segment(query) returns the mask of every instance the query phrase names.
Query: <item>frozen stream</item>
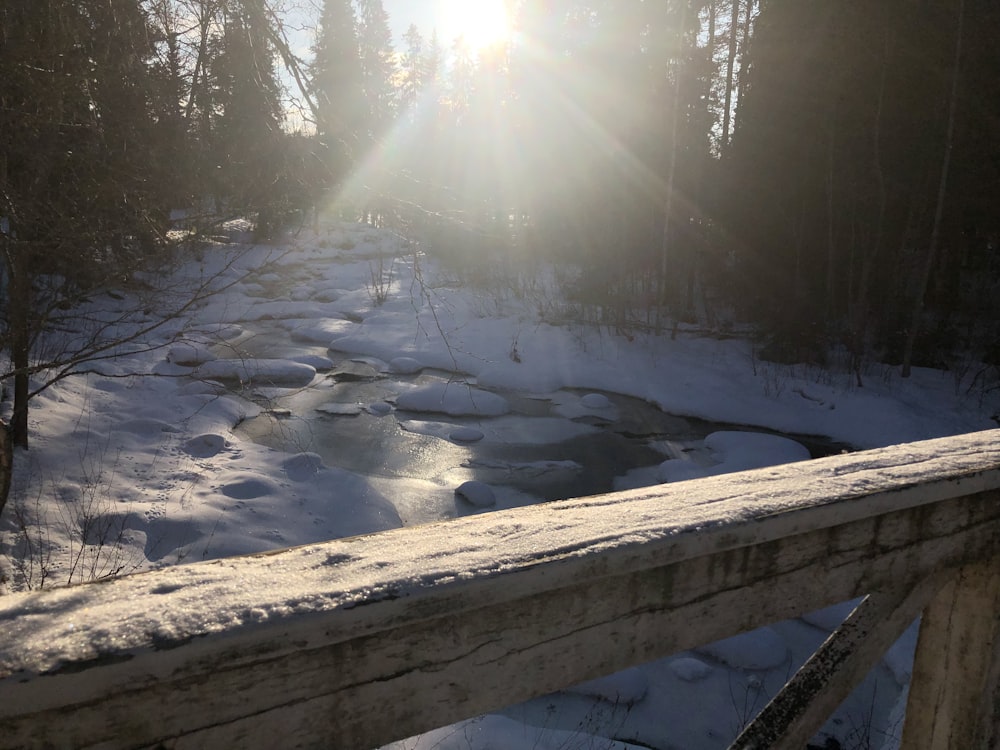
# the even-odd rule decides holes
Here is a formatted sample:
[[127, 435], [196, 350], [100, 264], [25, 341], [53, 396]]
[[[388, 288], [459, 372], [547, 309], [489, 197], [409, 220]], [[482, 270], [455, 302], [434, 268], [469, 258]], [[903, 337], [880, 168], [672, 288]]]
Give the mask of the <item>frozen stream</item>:
[[[696, 475], [705, 469], [733, 470], [722, 454], [748, 440], [739, 427], [670, 415], [642, 400], [611, 393], [565, 389], [542, 396], [477, 388], [475, 382], [446, 372], [426, 369], [407, 374], [392, 364], [291, 341], [287, 332], [263, 324], [230, 344], [231, 350], [218, 355], [299, 361], [323, 368], [311, 382], [299, 388], [279, 388], [262, 381], [247, 384], [243, 393], [266, 407], [264, 413], [237, 426], [238, 434], [280, 451], [318, 453], [326, 464], [362, 475], [381, 494], [392, 500], [404, 524], [424, 523], [474, 513], [657, 483], [669, 461], [671, 476]], [[652, 747], [687, 747], [704, 743], [726, 745], [749, 715], [759, 710], [852, 607], [848, 603], [801, 619], [790, 620], [634, 668], [553, 696], [539, 697], [488, 716], [428, 734], [424, 739], [392, 744], [385, 750], [492, 747], [487, 738], [511, 736], [537, 747], [590, 747], [589, 733], [635, 738]], [[857, 737], [867, 717], [888, 717], [901, 691], [892, 669], [879, 664], [830, 721], [825, 736]], [[487, 485], [491, 502], [479, 505], [458, 495], [455, 490], [470, 480]], [[844, 446], [802, 436], [792, 436], [815, 457], [842, 450]], [[704, 712], [705, 695], [730, 696], [732, 705]], [[479, 413], [446, 414], [463, 402]], [[686, 721], [663, 721], [664, 706]], [[505, 406], [504, 413], [486, 416], [498, 403]], [[446, 741], [452, 736], [464, 738], [456, 746]]]
[[[289, 340], [286, 330], [269, 329], [263, 320], [219, 355], [306, 361], [315, 365], [331, 360], [307, 387], [273, 388], [264, 381], [251, 382], [247, 395], [266, 406], [265, 413], [240, 425], [236, 431], [257, 442], [286, 452], [314, 452], [328, 465], [361, 474], [394, 502], [404, 524], [428, 522], [483, 510], [455, 495], [455, 489], [471, 479], [488, 485], [495, 501], [485, 508], [509, 508], [547, 500], [596, 494], [658, 482], [657, 466], [673, 458], [710, 467], [715, 461], [703, 441], [708, 434], [734, 427], [668, 415], [645, 401], [616, 394], [565, 390], [539, 396], [494, 390], [482, 396], [499, 396], [507, 405], [506, 413], [488, 417], [480, 413], [445, 414], [441, 408], [403, 395], [430, 389], [445, 394], [445, 401], [469, 401], [477, 412], [475, 382], [443, 371], [424, 370], [404, 375], [387, 363], [370, 358], [356, 357]], [[838, 451], [841, 445], [798, 437], [815, 457]], [[417, 481], [423, 491], [413, 491]]]

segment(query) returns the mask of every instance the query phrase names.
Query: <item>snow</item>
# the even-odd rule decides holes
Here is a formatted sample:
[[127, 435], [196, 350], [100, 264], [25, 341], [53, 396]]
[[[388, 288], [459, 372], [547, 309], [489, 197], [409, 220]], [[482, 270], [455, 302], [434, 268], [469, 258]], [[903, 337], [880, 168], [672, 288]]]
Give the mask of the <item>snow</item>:
[[857, 599], [846, 602], [844, 602], [813, 612], [804, 614], [802, 618], [805, 622], [828, 632], [835, 630], [859, 604], [862, 599]]
[[692, 657], [682, 657], [670, 661], [668, 665], [670, 669], [677, 677], [686, 682], [697, 682], [706, 678], [712, 673], [713, 667], [702, 660]]
[[564, 750], [575, 747], [598, 747], [604, 750], [641, 750], [641, 746], [598, 736], [582, 735], [579, 731], [550, 729], [529, 726], [502, 716], [486, 715], [414, 738], [386, 745], [384, 750], [499, 750]]
[[720, 431], [708, 435], [704, 441], [714, 465], [704, 466], [687, 459], [670, 459], [659, 465], [658, 476], [660, 482], [679, 481], [765, 467], [809, 459], [811, 454], [804, 446], [791, 439], [761, 433], [738, 431]]
[[411, 374], [416, 373], [422, 370], [423, 366], [418, 360], [411, 357], [395, 357], [389, 362], [390, 372], [401, 374]]
[[[381, 307], [367, 294], [368, 259], [399, 247], [397, 238], [366, 226], [343, 224], [303, 233], [284, 248], [219, 246], [177, 272], [178, 288], [194, 288], [215, 271], [228, 292], [195, 307], [87, 373], [64, 378], [32, 401], [32, 451], [18, 453], [12, 501], [0, 522], [0, 561], [16, 588], [29, 584], [12, 564], [22, 549], [13, 510], [52, 534], [49, 583], [77, 582], [87, 577], [70, 559], [76, 521], [66, 522], [65, 508], [74, 507], [111, 531], [86, 543], [88, 560], [114, 554], [126, 572], [325, 541], [435, 519], [443, 498], [458, 496], [453, 515], [530, 505], [537, 497], [470, 479], [475, 468], [512, 474], [577, 473], [585, 467], [571, 460], [494, 458], [439, 477], [399, 478], [386, 473], [367, 476], [332, 465], [305, 442], [288, 441], [280, 451], [249, 440], [236, 427], [263, 414], [283, 393], [316, 388], [326, 422], [398, 426], [436, 442], [430, 452], [512, 443], [543, 446], [595, 434], [622, 419], [621, 396], [631, 396], [670, 413], [748, 427], [715, 431], [699, 447], [619, 479], [628, 486], [709, 476], [809, 458], [801, 443], [759, 430], [822, 436], [866, 449], [995, 427], [996, 403], [957, 387], [951, 374], [919, 368], [904, 382], [887, 367], [857, 388], [852, 375], [756, 361], [750, 341], [681, 332], [676, 339], [636, 331], [629, 339], [583, 325], [540, 320], [532, 301], [506, 298], [484, 306], [483, 290], [450, 288], [437, 282], [422, 296], [408, 260], [396, 262], [394, 291]], [[757, 674], [782, 681], [788, 664], [848, 613], [849, 602], [795, 621], [731, 638], [626, 674], [579, 685], [570, 696], [539, 699], [569, 707], [605, 702], [636, 702], [634, 716], [658, 723], [668, 742], [693, 750], [719, 746], [718, 717], [732, 718], [732, 686]], [[394, 750], [579, 747], [579, 730], [547, 725], [543, 706], [536, 724], [492, 714], [389, 746]], [[339, 401], [331, 378], [316, 374], [363, 360], [376, 389], [363, 400]], [[80, 311], [80, 319], [122, 319], [117, 332], [133, 331], [137, 320], [115, 317], [134, 299], [124, 292], [121, 300], [97, 296]], [[915, 630], [909, 632], [886, 656], [884, 677], [905, 692]], [[509, 398], [499, 391], [532, 394], [552, 405], [553, 414], [528, 421], [510, 414]], [[272, 337], [273, 355], [242, 355], [263, 331]], [[452, 382], [421, 381], [428, 371], [443, 371]], [[434, 278], [433, 258], [422, 258], [422, 278]], [[626, 742], [594, 739], [595, 747], [628, 748]], [[645, 708], [655, 696], [668, 696], [662, 709]], [[599, 739], [601, 728], [587, 725], [587, 732]]]
[[784, 641], [775, 631], [767, 626], [751, 632], [739, 634], [727, 639], [704, 645], [696, 650], [700, 654], [710, 657], [728, 666], [742, 670], [765, 670], [779, 666], [789, 658], [788, 649]]
[[630, 668], [620, 672], [604, 677], [578, 684], [566, 691], [599, 699], [612, 704], [633, 704], [639, 702], [646, 696], [649, 686], [649, 681], [646, 673], [637, 668]]
[[436, 383], [403, 393], [398, 398], [396, 404], [399, 409], [415, 412], [443, 413], [453, 416], [497, 416], [507, 413], [509, 406], [505, 398], [496, 394], [461, 383]]
[[351, 403], [340, 403], [333, 402], [317, 407], [317, 411], [323, 412], [329, 414], [339, 416], [355, 416], [361, 414], [364, 409], [361, 404]]
[[496, 505], [496, 496], [492, 489], [486, 484], [480, 481], [470, 480], [461, 484], [455, 491], [456, 496], [477, 507], [490, 507]]
[[255, 381], [276, 385], [292, 387], [308, 385], [316, 375], [316, 369], [312, 366], [288, 360], [234, 359], [217, 359], [200, 364], [192, 373], [193, 377], [209, 379], [238, 381], [244, 383]]

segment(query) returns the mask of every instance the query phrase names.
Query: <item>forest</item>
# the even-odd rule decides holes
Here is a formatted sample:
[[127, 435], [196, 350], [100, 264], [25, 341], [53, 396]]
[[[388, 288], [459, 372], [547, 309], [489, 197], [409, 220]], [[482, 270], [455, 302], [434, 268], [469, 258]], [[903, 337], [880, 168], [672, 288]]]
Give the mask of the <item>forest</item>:
[[717, 335], [754, 335], [760, 359], [846, 368], [861, 387], [872, 363], [956, 370], [977, 388], [992, 388], [1000, 375], [1000, 263], [1000, 44], [1000, 5], [990, 0], [544, 0], [508, 0], [512, 31], [502, 42], [480, 49], [411, 27], [396, 44], [382, 0], [326, 0], [304, 10], [289, 0], [6, 0], [0, 8], [0, 251], [3, 255], [2, 342], [15, 395], [14, 442], [26, 442], [29, 376], [63, 362], [34, 344], [76, 300], [169, 254], [179, 219], [203, 232], [226, 217], [249, 216], [261, 242], [332, 212], [386, 226], [451, 260], [469, 284], [499, 279], [518, 294], [550, 267], [581, 319], [626, 335], [638, 328], [675, 335], [685, 325]]

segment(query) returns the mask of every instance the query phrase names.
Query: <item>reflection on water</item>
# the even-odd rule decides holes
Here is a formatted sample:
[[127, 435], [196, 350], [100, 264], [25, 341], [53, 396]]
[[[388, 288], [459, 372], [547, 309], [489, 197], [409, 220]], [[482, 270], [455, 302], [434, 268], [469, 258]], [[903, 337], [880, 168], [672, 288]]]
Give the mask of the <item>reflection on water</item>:
[[[270, 412], [242, 423], [236, 430], [254, 441], [287, 452], [314, 452], [327, 464], [365, 476], [396, 501], [405, 523], [422, 522], [482, 511], [454, 498], [454, 489], [468, 479], [485, 482], [497, 491], [497, 509], [541, 501], [597, 494], [656, 481], [654, 468], [669, 457], [709, 462], [702, 440], [710, 433], [733, 427], [670, 415], [641, 400], [615, 394], [604, 394], [612, 405], [606, 409], [578, 408], [587, 392], [564, 391], [542, 398], [500, 391], [510, 404], [510, 413], [500, 417], [462, 417], [401, 411], [392, 406], [400, 393], [417, 386], [449, 381], [449, 374], [387, 375], [368, 367], [369, 377], [337, 381], [337, 376], [320, 377], [306, 390], [268, 390]], [[256, 335], [247, 349], [251, 356], [288, 357], [322, 353], [322, 349], [291, 343], [286, 336]], [[842, 446], [799, 438], [815, 456], [838, 452]], [[465, 443], [448, 437], [459, 427], [472, 428], [483, 439]]]

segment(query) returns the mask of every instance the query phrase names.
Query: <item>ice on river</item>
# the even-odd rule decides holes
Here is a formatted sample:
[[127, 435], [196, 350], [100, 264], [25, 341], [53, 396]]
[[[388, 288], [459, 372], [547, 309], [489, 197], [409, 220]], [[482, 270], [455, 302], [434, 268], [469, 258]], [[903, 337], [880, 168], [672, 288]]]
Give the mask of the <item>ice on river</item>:
[[673, 482], [794, 462], [810, 459], [810, 453], [803, 445], [791, 439], [763, 433], [739, 431], [719, 431], [706, 436], [704, 444], [715, 464], [707, 466], [687, 458], [669, 459], [659, 466], [658, 475], [660, 482]]
[[500, 395], [458, 382], [434, 383], [401, 393], [396, 402], [397, 409], [415, 412], [444, 413], [453, 416], [499, 416], [507, 413], [510, 408], [506, 399]]

